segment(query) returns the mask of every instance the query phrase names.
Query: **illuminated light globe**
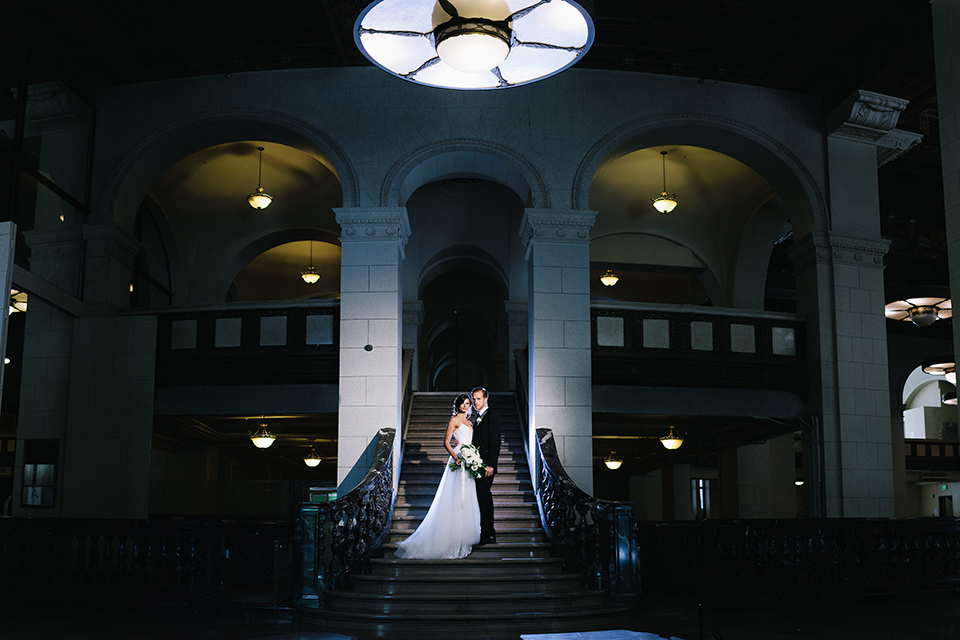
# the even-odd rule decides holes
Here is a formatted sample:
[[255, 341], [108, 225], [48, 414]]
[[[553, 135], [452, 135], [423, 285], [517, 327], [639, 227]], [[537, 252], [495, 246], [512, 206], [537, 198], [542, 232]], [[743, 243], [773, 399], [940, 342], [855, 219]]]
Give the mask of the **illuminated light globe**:
[[265, 192], [261, 187], [257, 187], [256, 191], [247, 196], [247, 200], [251, 207], [255, 209], [260, 210], [267, 208], [271, 204], [273, 197]]
[[370, 0], [357, 2], [360, 7], [354, 26], [354, 40], [362, 54], [380, 68], [399, 78], [425, 86], [465, 90], [482, 90], [510, 88], [547, 78], [575, 64], [588, 51], [594, 40], [593, 8], [591, 0], [550, 0], [544, 3], [533, 0]]
[[665, 436], [663, 436], [659, 439], [664, 447], [669, 450], [675, 450], [680, 448], [684, 441], [683, 437], [676, 433], [673, 426], [669, 426], [669, 433]]
[[305, 464], [309, 467], [314, 468], [318, 466], [322, 461], [322, 459], [316, 452], [312, 447], [310, 453], [304, 456], [303, 460]]
[[606, 273], [599, 278], [602, 284], [608, 287], [614, 286], [618, 281], [619, 277], [610, 270], [606, 270]]
[[510, 51], [510, 34], [495, 24], [478, 21], [468, 22], [447, 23], [438, 27], [435, 33], [437, 54], [444, 63], [457, 70], [468, 73], [484, 72], [495, 68], [505, 60]]
[[316, 272], [316, 270], [313, 266], [309, 266], [306, 270], [301, 272], [301, 276], [304, 282], [308, 284], [314, 284], [318, 282], [321, 278], [320, 274]]
[[621, 458], [613, 451], [605, 458], [604, 463], [607, 468], [611, 470], [616, 470], [620, 468], [623, 462]]
[[663, 190], [660, 195], [651, 199], [655, 209], [662, 214], [669, 214], [676, 208], [678, 204], [675, 196]]
[[274, 442], [276, 438], [267, 428], [267, 423], [261, 423], [259, 430], [251, 435], [251, 439], [254, 445], [258, 448], [265, 449], [270, 447]]

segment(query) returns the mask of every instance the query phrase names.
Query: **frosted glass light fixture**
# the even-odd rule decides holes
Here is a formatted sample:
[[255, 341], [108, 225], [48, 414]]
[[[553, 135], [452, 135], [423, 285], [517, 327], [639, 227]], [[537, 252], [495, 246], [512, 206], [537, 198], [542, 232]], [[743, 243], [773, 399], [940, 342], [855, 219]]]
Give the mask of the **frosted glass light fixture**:
[[313, 468], [318, 466], [322, 462], [322, 458], [318, 455], [313, 446], [311, 446], [310, 452], [306, 455], [303, 458], [304, 463], [309, 467]]
[[662, 214], [669, 214], [677, 207], [678, 203], [675, 194], [668, 193], [666, 188], [665, 173], [665, 158], [668, 152], [661, 150], [663, 174], [663, 189], [659, 196], [651, 198], [654, 208]]
[[956, 386], [956, 365], [951, 356], [941, 356], [925, 360], [921, 365], [923, 371], [931, 375], [943, 375], [947, 381]]
[[620, 468], [623, 462], [621, 458], [617, 456], [615, 451], [611, 451], [611, 453], [605, 458], [604, 463], [607, 468], [611, 470], [616, 470]]
[[670, 425], [668, 434], [660, 438], [662, 445], [669, 450], [675, 450], [680, 448], [684, 441], [683, 437], [675, 431], [674, 427]]
[[267, 208], [271, 204], [273, 197], [265, 192], [261, 186], [262, 170], [262, 153], [265, 147], [256, 147], [259, 152], [258, 177], [258, 185], [256, 190], [252, 193], [248, 195], [247, 200], [251, 207], [260, 210]]
[[395, 76], [422, 85], [444, 88], [468, 90], [502, 89], [522, 85], [549, 77], [573, 65], [588, 51], [594, 39], [591, 0], [373, 0], [359, 3], [362, 7], [354, 25], [354, 39], [360, 51], [377, 66]]
[[908, 321], [920, 327], [926, 327], [931, 325], [939, 319], [952, 317], [952, 304], [948, 295], [921, 296], [899, 299], [885, 305], [885, 318], [893, 320]]
[[14, 289], [11, 289], [10, 296], [8, 315], [19, 312], [26, 312], [27, 308], [28, 295], [26, 292]]
[[599, 278], [603, 285], [610, 287], [614, 286], [618, 282], [619, 278], [617, 275], [610, 270], [606, 270], [606, 273]]
[[321, 278], [320, 274], [317, 272], [312, 263], [312, 241], [310, 241], [310, 258], [309, 265], [306, 270], [300, 272], [304, 282], [311, 285], [317, 283]]
[[267, 429], [267, 424], [264, 422], [259, 425], [259, 429], [250, 435], [253, 444], [258, 448], [265, 449], [270, 447], [277, 438]]

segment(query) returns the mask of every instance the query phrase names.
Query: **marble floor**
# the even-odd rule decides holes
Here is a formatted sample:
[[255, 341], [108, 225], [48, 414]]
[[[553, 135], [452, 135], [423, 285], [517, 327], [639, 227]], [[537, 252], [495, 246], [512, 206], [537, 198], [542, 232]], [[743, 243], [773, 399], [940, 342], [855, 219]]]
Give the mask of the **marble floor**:
[[[960, 639], [960, 593], [930, 596], [888, 597], [832, 603], [745, 607], [706, 607], [702, 608], [703, 636], [699, 635], [698, 609], [695, 602], [646, 598], [635, 622], [629, 629], [656, 637], [691, 640], [827, 640]], [[207, 612], [162, 609], [147, 611], [97, 609], [14, 607], [0, 605], [0, 639], [12, 640], [346, 640], [349, 636], [317, 633], [294, 623], [288, 613], [259, 614], [241, 611]], [[535, 629], [517, 629], [517, 634], [496, 640], [519, 640], [520, 636], [535, 633]], [[588, 634], [581, 634], [583, 640], [592, 640]], [[626, 639], [636, 634], [622, 634]], [[455, 631], [449, 637], [458, 637]]]

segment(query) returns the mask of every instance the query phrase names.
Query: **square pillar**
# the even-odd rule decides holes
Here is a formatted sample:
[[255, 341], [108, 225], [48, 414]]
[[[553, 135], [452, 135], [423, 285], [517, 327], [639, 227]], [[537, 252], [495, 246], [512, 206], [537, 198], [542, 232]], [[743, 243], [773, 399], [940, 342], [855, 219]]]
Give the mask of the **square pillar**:
[[341, 208], [335, 210], [338, 223], [341, 227], [340, 377], [339, 383], [338, 452], [338, 487], [341, 495], [356, 486], [372, 463], [377, 433], [383, 427], [400, 429], [402, 329], [402, 304], [400, 269], [404, 246], [411, 232], [406, 209], [401, 208]]
[[528, 385], [530, 434], [535, 434], [536, 428], [548, 428], [553, 431], [559, 456], [567, 473], [586, 493], [593, 493], [592, 405], [590, 311], [589, 280], [589, 234], [596, 216], [594, 211], [526, 209], [521, 224], [521, 234], [527, 253], [529, 279], [528, 300]]

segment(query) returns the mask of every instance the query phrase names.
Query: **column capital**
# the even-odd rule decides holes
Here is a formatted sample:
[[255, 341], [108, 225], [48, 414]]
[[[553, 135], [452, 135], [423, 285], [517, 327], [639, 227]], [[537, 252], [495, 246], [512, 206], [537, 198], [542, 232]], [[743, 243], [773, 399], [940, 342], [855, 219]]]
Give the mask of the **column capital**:
[[827, 233], [820, 231], [814, 231], [799, 239], [787, 252], [789, 257], [796, 267], [797, 271], [802, 271], [816, 264], [848, 264], [856, 266], [883, 269], [883, 256], [888, 252], [890, 241], [884, 238], [864, 238]]
[[874, 144], [878, 150], [878, 167], [897, 158], [920, 142], [922, 135], [895, 129], [900, 114], [908, 104], [908, 100], [871, 92], [860, 90], [849, 97], [828, 115], [828, 128], [831, 132], [829, 137]]
[[423, 302], [418, 300], [419, 301], [407, 302], [402, 303], [402, 321], [404, 325], [415, 325], [419, 326], [423, 320], [425, 312]]
[[507, 316], [507, 321], [508, 325], [526, 325], [528, 322], [528, 304], [523, 302], [505, 302], [504, 304]]
[[524, 246], [529, 247], [531, 241], [566, 243], [570, 244], [589, 243], [590, 232], [594, 224], [597, 212], [588, 210], [573, 210], [526, 208], [520, 224], [520, 233]]
[[357, 207], [353, 208], [334, 208], [336, 219], [341, 228], [341, 242], [348, 241], [382, 241], [396, 239], [402, 253], [411, 233], [409, 218], [405, 207]]
[[132, 268], [134, 259], [139, 252], [142, 245], [136, 238], [114, 223], [92, 225], [82, 225], [82, 235], [85, 242], [85, 256], [89, 258], [94, 257], [107, 257], [116, 259], [127, 268]]

